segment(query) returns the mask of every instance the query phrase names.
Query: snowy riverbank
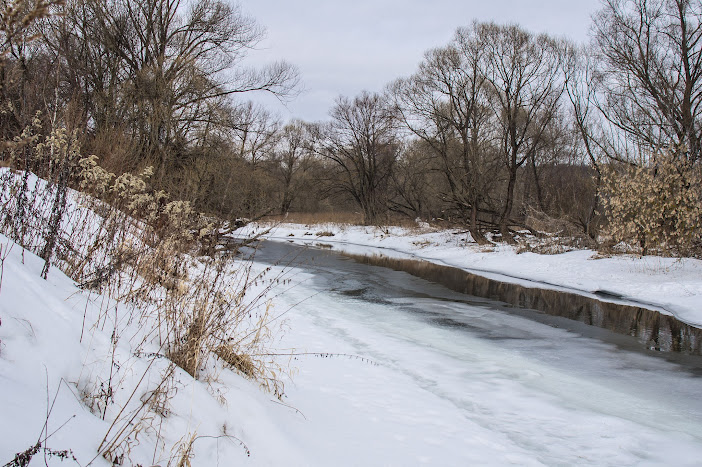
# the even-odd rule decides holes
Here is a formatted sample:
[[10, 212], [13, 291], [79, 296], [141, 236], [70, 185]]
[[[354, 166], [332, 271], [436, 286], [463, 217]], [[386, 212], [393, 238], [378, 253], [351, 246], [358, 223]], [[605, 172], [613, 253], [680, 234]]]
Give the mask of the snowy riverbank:
[[[620, 255], [604, 258], [589, 250], [574, 251], [553, 255], [547, 255], [528, 252], [517, 254], [518, 248], [507, 244], [480, 246], [473, 242], [469, 234], [455, 230], [436, 230], [426, 225], [412, 229], [395, 227], [383, 229], [368, 227], [333, 224], [310, 225], [288, 224], [276, 224], [266, 238], [272, 240], [325, 246], [348, 253], [362, 255], [380, 254], [393, 257], [421, 259], [466, 270], [487, 277], [509, 282], [516, 282], [530, 287], [563, 288], [587, 295], [618, 297], [625, 301], [673, 315], [681, 321], [702, 328], [702, 261], [694, 259], [679, 259], [648, 256]], [[256, 230], [272, 226], [266, 224], [258, 224], [249, 228]]]
[[[278, 361], [292, 372], [293, 379], [281, 374], [286, 396], [281, 401], [217, 363], [206, 371], [209, 376], [197, 382], [179, 368], [163, 400], [146, 411], [144, 428], [131, 438], [131, 449], [121, 461], [123, 465], [176, 465], [179, 449], [193, 439], [191, 461], [193, 466], [262, 465], [318, 466], [332, 465], [695, 465], [702, 454], [702, 410], [697, 395], [701, 389], [699, 379], [664, 360], [619, 350], [614, 346], [500, 312], [455, 302], [402, 298], [376, 303], [357, 299], [352, 292], [368, 278], [365, 270], [332, 272], [325, 280], [316, 270], [272, 268], [271, 274], [283, 283], [270, 296], [280, 331], [274, 349], [282, 354], [299, 353], [299, 357], [281, 357]], [[125, 338], [113, 346], [111, 311], [104, 327], [97, 325], [105, 299], [82, 290], [56, 269], [45, 282], [39, 277], [42, 261], [0, 236], [5, 255], [0, 303], [0, 447], [0, 461], [6, 462], [41, 439], [52, 452], [69, 450], [81, 465], [113, 465], [95, 454], [112, 421], [130, 419], [116, 413], [130, 396], [137, 406], [152, 394], [169, 362], [133, 352]], [[455, 328], [430, 326], [422, 313], [430, 312], [484, 326], [489, 339]], [[355, 228], [320, 241], [343, 238], [359, 244], [363, 234]], [[138, 323], [121, 323], [124, 334], [139, 333]], [[372, 280], [382, 289], [393, 272], [382, 273]], [[103, 390], [112, 373], [120, 376], [112, 381], [115, 391], [107, 397]], [[99, 398], [110, 401], [104, 418], [96, 409]], [[56, 456], [48, 456], [47, 465], [72, 465]], [[41, 451], [30, 465], [44, 464]], [[454, 239], [446, 233], [434, 234], [438, 238]], [[270, 265], [256, 263], [257, 271]]]

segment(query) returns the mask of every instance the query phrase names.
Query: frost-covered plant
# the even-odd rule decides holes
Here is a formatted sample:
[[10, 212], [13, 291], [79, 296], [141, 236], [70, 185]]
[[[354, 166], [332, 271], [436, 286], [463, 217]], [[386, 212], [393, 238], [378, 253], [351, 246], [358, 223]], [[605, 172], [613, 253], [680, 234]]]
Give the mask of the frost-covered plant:
[[682, 150], [668, 150], [654, 155], [649, 161], [639, 166], [610, 166], [603, 171], [603, 202], [609, 223], [608, 232], [616, 242], [637, 243], [643, 255], [653, 251], [668, 254], [699, 254], [702, 240], [702, 176], [699, 165], [689, 165], [681, 155]]

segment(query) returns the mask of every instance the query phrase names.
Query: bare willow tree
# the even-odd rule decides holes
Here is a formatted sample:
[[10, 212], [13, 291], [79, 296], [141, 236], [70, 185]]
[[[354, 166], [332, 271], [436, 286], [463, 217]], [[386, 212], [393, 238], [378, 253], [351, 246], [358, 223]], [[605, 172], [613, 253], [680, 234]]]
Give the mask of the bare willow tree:
[[391, 88], [398, 114], [408, 129], [426, 145], [432, 157], [437, 159], [448, 186], [448, 192], [442, 195], [469, 226], [472, 235], [478, 242], [484, 239], [479, 222], [479, 214], [486, 210], [490, 182], [488, 172], [495, 173], [491, 150], [486, 128], [490, 117], [487, 101], [487, 79], [479, 65], [483, 58], [485, 46], [475, 33], [475, 27], [459, 29], [449, 46], [428, 51], [418, 70], [411, 78], [396, 81]]
[[345, 97], [338, 98], [331, 112], [332, 121], [328, 124], [319, 126], [315, 151], [322, 157], [332, 162], [339, 172], [332, 189], [343, 192], [351, 196], [362, 210], [365, 224], [370, 225], [377, 224], [386, 208], [387, 186], [400, 149], [400, 141], [398, 137], [397, 121], [391, 107], [382, 95], [363, 92], [352, 100]]
[[293, 203], [303, 189], [302, 185], [304, 178], [300, 176], [308, 167], [312, 153], [310, 145], [311, 133], [311, 126], [300, 120], [293, 120], [284, 126], [281, 131], [274, 151], [271, 169], [279, 182], [280, 198], [280, 211], [282, 215], [289, 212]]
[[388, 207], [392, 211], [414, 219], [429, 219], [441, 217], [444, 204], [442, 200], [444, 188], [443, 172], [436, 167], [436, 158], [429, 156], [432, 150], [422, 139], [411, 139], [405, 143], [392, 172], [392, 184]]
[[279, 138], [281, 124], [278, 117], [263, 107], [252, 102], [248, 102], [232, 107], [229, 118], [228, 145], [232, 148], [226, 162], [219, 169], [224, 172], [218, 175], [225, 178], [226, 182], [216, 196], [221, 199], [220, 213], [228, 218], [242, 216], [249, 218], [257, 218], [274, 210], [274, 183], [268, 169], [268, 164], [274, 156], [274, 151]]
[[242, 160], [247, 160], [255, 167], [259, 166], [264, 160], [272, 156], [274, 148], [278, 140], [281, 124], [278, 117], [263, 107], [252, 102], [247, 102], [235, 107], [231, 117], [231, 128], [232, 144], [238, 157]]
[[595, 44], [600, 60], [600, 77], [604, 99], [598, 104], [608, 120], [627, 135], [641, 149], [657, 152], [666, 147], [686, 148], [679, 155], [689, 164], [699, 160], [702, 154], [702, 127], [699, 122], [702, 115], [702, 3], [698, 0], [604, 0], [604, 8], [594, 17]]
[[617, 136], [622, 134], [609, 123], [597, 104], [601, 93], [600, 76], [596, 55], [590, 47], [579, 47], [566, 41], [563, 45], [565, 52], [564, 74], [566, 94], [570, 105], [570, 118], [574, 130], [578, 136], [577, 152], [583, 155], [594, 172], [593, 183], [593, 194], [586, 215], [578, 219], [586, 234], [595, 239], [597, 232], [597, 220], [602, 207], [601, 189], [603, 181], [603, 167], [611, 161], [621, 159], [619, 155], [623, 152], [618, 144]]
[[296, 69], [284, 63], [276, 63], [261, 69], [248, 69], [241, 64], [245, 54], [262, 38], [263, 30], [251, 19], [242, 14], [239, 8], [221, 0], [199, 0], [192, 2], [177, 0], [98, 0], [90, 2], [72, 1], [64, 17], [53, 21], [46, 35], [57, 57], [65, 61], [69, 70], [75, 70], [69, 81], [74, 90], [81, 93], [88, 117], [96, 126], [122, 124], [130, 131], [137, 142], [141, 156], [157, 166], [157, 174], [163, 175], [170, 158], [175, 156], [208, 126], [221, 124], [222, 108], [227, 106], [231, 96], [252, 91], [265, 91], [281, 96], [293, 91], [298, 79]]
[[498, 225], [505, 239], [511, 238], [509, 231], [513, 210], [518, 171], [530, 158], [534, 158], [558, 109], [563, 87], [560, 77], [562, 54], [557, 42], [545, 35], [534, 35], [515, 25], [501, 26], [490, 22], [476, 25], [476, 32], [485, 48], [484, 57], [481, 63], [482, 71], [490, 85], [490, 101], [498, 126], [498, 134], [503, 162], [508, 174], [508, 180], [503, 207]]

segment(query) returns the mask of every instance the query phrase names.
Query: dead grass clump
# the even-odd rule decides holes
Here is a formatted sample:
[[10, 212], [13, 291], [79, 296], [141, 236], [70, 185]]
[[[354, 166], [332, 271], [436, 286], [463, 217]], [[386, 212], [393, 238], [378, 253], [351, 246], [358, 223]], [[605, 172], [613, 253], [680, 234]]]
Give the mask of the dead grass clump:
[[199, 365], [202, 360], [202, 353], [206, 336], [203, 320], [199, 319], [188, 326], [186, 334], [181, 343], [175, 345], [173, 350], [169, 352], [168, 356], [171, 361], [195, 378], [197, 378]]
[[526, 225], [533, 234], [516, 238], [518, 246], [517, 253], [530, 252], [541, 254], [558, 254], [579, 249], [597, 249], [597, 242], [586, 234], [581, 226], [565, 218], [555, 218], [537, 210], [531, 209], [527, 216]]
[[176, 467], [191, 467], [191, 460], [194, 455], [193, 451], [194, 443], [197, 438], [197, 434], [193, 433], [189, 435], [184, 437], [179, 443], [176, 450], [177, 454], [175, 459], [176, 461]]
[[215, 355], [232, 368], [238, 371], [250, 379], [255, 379], [257, 374], [257, 369], [251, 356], [248, 355], [234, 348], [230, 345], [221, 345], [215, 349]]
[[576, 250], [591, 249], [596, 249], [597, 245], [595, 241], [586, 236], [565, 237], [553, 236], [549, 235], [541, 238], [529, 237], [521, 237], [517, 239], [517, 245], [516, 253], [519, 254], [529, 252], [545, 255], [554, 255]]
[[[332, 224], [341, 225], [353, 225], [360, 226], [365, 225], [363, 221], [363, 214], [356, 212], [349, 212], [345, 211], [341, 212], [330, 211], [328, 212], [323, 211], [319, 212], [289, 213], [282, 215], [265, 216], [265, 221], [276, 223], [288, 223], [306, 225]], [[400, 227], [410, 229], [417, 229], [418, 225], [417, 221], [406, 216], [390, 214], [382, 219], [380, 225], [388, 227]]]
[[431, 246], [432, 244], [432, 242], [428, 240], [424, 239], [423, 240], [419, 240], [415, 241], [412, 242], [413, 245], [421, 249], [421, 248], [425, 248]]
[[533, 232], [544, 234], [549, 234], [553, 236], [566, 237], [579, 237], [584, 235], [583, 227], [564, 217], [552, 217], [545, 213], [534, 209], [529, 209], [525, 222], [525, 225]]

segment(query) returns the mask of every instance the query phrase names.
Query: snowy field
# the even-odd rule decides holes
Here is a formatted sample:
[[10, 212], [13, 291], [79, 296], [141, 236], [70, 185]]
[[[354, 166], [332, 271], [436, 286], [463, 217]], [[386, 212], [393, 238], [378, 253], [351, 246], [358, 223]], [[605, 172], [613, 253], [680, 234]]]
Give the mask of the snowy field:
[[[620, 255], [603, 258], [590, 250], [575, 251], [554, 255], [545, 255], [528, 252], [518, 254], [516, 247], [505, 244], [477, 246], [466, 232], [433, 229], [425, 224], [413, 229], [393, 227], [383, 228], [330, 224], [317, 225], [275, 224], [267, 239], [313, 245], [322, 244], [339, 251], [362, 255], [380, 254], [393, 257], [421, 259], [462, 269], [506, 282], [515, 282], [528, 286], [546, 288], [563, 288], [587, 295], [599, 292], [616, 295], [625, 300], [675, 316], [681, 321], [697, 326], [702, 326], [702, 261], [693, 259], [678, 259], [649, 256]], [[260, 224], [253, 229], [268, 228], [272, 225]]]
[[[293, 379], [284, 376], [286, 397], [280, 401], [237, 374], [220, 367], [211, 368], [209, 380], [195, 381], [179, 369], [167, 405], [151, 413], [151, 426], [167, 440], [165, 445], [157, 444], [154, 431], [145, 430], [134, 435], [133, 446], [122, 465], [175, 465], [174, 445], [194, 434], [193, 466], [257, 465], [325, 466], [332, 465], [698, 465], [702, 455], [702, 379], [676, 364], [494, 310], [483, 304], [461, 303], [451, 294], [393, 272], [362, 270], [347, 273], [300, 266], [272, 271], [285, 283], [270, 294], [282, 331], [275, 345], [279, 352], [301, 354], [279, 360], [289, 364]], [[94, 453], [111, 424], [86, 407], [87, 381], [110, 374], [110, 354], [122, 369], [114, 398], [122, 401], [133, 393], [142, 400], [159, 380], [167, 362], [158, 359], [153, 362], [134, 354], [122, 338], [114, 349], [109, 327], [94, 326], [102, 298], [82, 291], [56, 269], [46, 282], [39, 277], [42, 261], [0, 236], [5, 257], [0, 295], [0, 458], [2, 464], [49, 434], [46, 445], [56, 451], [70, 449], [77, 462], [37, 454], [33, 465], [111, 465]], [[660, 272], [628, 258], [588, 261], [585, 253], [567, 254], [565, 262], [515, 254], [505, 247], [493, 253], [457, 254], [461, 238], [446, 232], [387, 239], [371, 229], [349, 228], [312, 241], [368, 251], [368, 245], [451, 263], [470, 260], [465, 266], [520, 276], [531, 263], [538, 279], [556, 283], [555, 271], [602, 264], [599, 274], [617, 275], [607, 267], [626, 271], [635, 282], [627, 293], [663, 283], [676, 288], [674, 277], [691, 277], [687, 286], [699, 292], [698, 262], [672, 263]], [[385, 284], [422, 292], [415, 297], [388, 296], [365, 301], [354, 294], [370, 280], [381, 292]], [[563, 275], [564, 285], [590, 290], [619, 284], [597, 276], [597, 269], [583, 279], [573, 271]], [[465, 322], [466, 327], [430, 325], [433, 314]], [[305, 238], [304, 226], [274, 233], [281, 239]], [[499, 269], [513, 261], [513, 269]], [[125, 324], [125, 332], [138, 332]]]

